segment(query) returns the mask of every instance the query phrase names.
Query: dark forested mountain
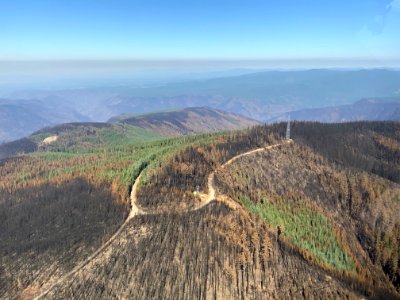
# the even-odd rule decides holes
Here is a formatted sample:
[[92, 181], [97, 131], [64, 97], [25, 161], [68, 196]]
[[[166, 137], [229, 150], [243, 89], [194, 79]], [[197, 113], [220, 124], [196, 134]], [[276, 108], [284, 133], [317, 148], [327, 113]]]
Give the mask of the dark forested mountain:
[[334, 123], [335, 122], [344, 122], [366, 120], [372, 121], [387, 120], [400, 120], [400, 97], [394, 97], [390, 98], [371, 98], [358, 101], [350, 105], [332, 106], [328, 107], [307, 109], [289, 112], [268, 120], [269, 122], [286, 121], [289, 115], [292, 120], [313, 121]]
[[[0, 163], [0, 237], [1, 241], [0, 298], [30, 298], [40, 295], [47, 299], [111, 299], [115, 298], [146, 299], [399, 299], [400, 209], [400, 122], [358, 122], [334, 124], [294, 122], [292, 126], [292, 142], [283, 139], [286, 127], [284, 123], [252, 127], [244, 130], [141, 142], [128, 136], [97, 147], [84, 148], [73, 146], [50, 148]], [[92, 130], [110, 128], [116, 124], [100, 125], [92, 124]], [[61, 135], [63, 128], [56, 128], [50, 133]]]
[[13, 111], [23, 111], [19, 114], [23, 117], [27, 109], [32, 123], [32, 127], [26, 126], [22, 118], [18, 120], [22, 123], [5, 121], [0, 123], [0, 141], [14, 139], [28, 135], [40, 127], [69, 122], [84, 121], [103, 122], [116, 115], [131, 112], [137, 115], [163, 110], [180, 109], [187, 107], [207, 106], [213, 108], [240, 114], [261, 121], [265, 121], [290, 111], [321, 107], [344, 105], [350, 104], [361, 99], [375, 97], [398, 97], [400, 89], [400, 71], [390, 70], [371, 69], [367, 70], [319, 70], [297, 71], [268, 71], [235, 76], [206, 79], [191, 80], [173, 83], [141, 86], [118, 86], [85, 88], [54, 91], [25, 91], [13, 93], [8, 101], [15, 99], [25, 99], [38, 104], [27, 107], [23, 102], [15, 101], [13, 110], [0, 105], [0, 114], [4, 120], [13, 121]]

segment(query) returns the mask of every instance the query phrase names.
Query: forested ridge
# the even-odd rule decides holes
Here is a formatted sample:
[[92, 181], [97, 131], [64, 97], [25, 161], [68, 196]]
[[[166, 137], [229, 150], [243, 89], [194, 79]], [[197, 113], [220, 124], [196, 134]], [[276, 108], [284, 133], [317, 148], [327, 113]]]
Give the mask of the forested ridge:
[[[0, 297], [13, 298], [37, 294], [41, 287], [51, 276], [58, 277], [86, 257], [110, 236], [123, 221], [129, 208], [127, 200], [134, 179], [142, 172], [138, 193], [138, 206], [149, 214], [136, 216], [104, 252], [64, 283], [53, 288], [46, 297], [60, 299], [90, 298], [103, 299], [227, 299], [279, 299], [286, 298], [325, 299], [348, 298], [399, 299], [399, 228], [400, 196], [399, 175], [400, 124], [393, 122], [365, 122], [328, 124], [294, 122], [292, 126], [293, 143], [239, 158], [227, 167], [220, 168], [225, 162], [239, 154], [261, 147], [282, 143], [286, 124], [258, 126], [245, 130], [140, 143], [118, 142], [96, 149], [78, 149], [36, 153], [3, 162], [1, 166], [0, 203], [3, 207], [2, 240], [10, 240], [2, 245]], [[218, 197], [224, 197], [239, 204], [238, 208], [232, 208], [219, 200], [197, 210], [191, 211], [200, 201], [199, 195], [207, 192], [207, 176], [214, 171]], [[50, 275], [43, 272], [46, 268], [53, 270]], [[62, 247], [57, 242], [59, 237], [63, 239]]]
[[144, 168], [150, 169], [155, 165], [160, 163], [179, 149], [196, 141], [214, 139], [213, 134], [195, 137], [179, 138], [149, 142], [136, 143], [136, 140], [110, 144], [104, 147], [91, 149], [83, 148], [38, 152], [5, 160], [0, 164], [0, 211], [1, 239], [0, 298], [18, 298], [18, 295], [34, 295], [40, 290], [40, 286], [48, 281], [61, 276], [73, 268], [79, 261], [83, 261], [109, 238], [123, 222], [129, 210], [129, 193], [134, 180]]

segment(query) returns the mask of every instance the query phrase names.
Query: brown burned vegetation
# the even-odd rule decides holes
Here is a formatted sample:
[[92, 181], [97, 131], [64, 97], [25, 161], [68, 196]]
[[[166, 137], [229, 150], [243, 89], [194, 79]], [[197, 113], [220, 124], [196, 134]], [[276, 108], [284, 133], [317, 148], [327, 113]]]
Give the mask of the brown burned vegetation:
[[287, 243], [278, 241], [267, 225], [254, 223], [245, 212], [234, 211], [219, 203], [212, 203], [199, 211], [178, 214], [145, 215], [134, 218], [121, 237], [113, 243], [108, 253], [94, 261], [91, 265], [64, 284], [52, 290], [48, 297], [52, 299], [73, 299], [78, 298], [101, 299], [277, 299], [288, 297], [314, 299], [355, 298], [361, 294], [340, 282], [337, 278], [329, 276], [320, 268], [310, 265]]
[[[125, 218], [128, 208], [126, 202], [126, 189], [99, 175], [110, 167], [104, 164], [96, 164], [102, 155], [78, 156], [59, 156], [55, 158], [51, 156], [31, 156], [12, 159], [2, 163], [0, 170], [0, 252], [1, 256], [0, 273], [0, 298], [17, 298], [25, 289], [33, 290], [53, 277], [58, 277], [74, 267], [77, 262], [84, 259], [112, 235]], [[113, 168], [119, 168], [116, 162]]]
[[[141, 156], [147, 159], [137, 162], [145, 170], [138, 194], [138, 204], [150, 214], [135, 216], [108, 248], [85, 267], [54, 288], [45, 296], [50, 299], [74, 299], [79, 298], [102, 299], [263, 299], [301, 298], [308, 299], [355, 299], [359, 298], [384, 299], [399, 299], [393, 286], [398, 286], [399, 220], [399, 186], [397, 182], [399, 127], [397, 123], [376, 122], [327, 125], [308, 123], [294, 123], [293, 128], [294, 144], [241, 158], [222, 170], [217, 168], [231, 158], [241, 153], [260, 147], [281, 142], [286, 124], [263, 126], [190, 141], [172, 149], [169, 159], [155, 159], [150, 164], [147, 160], [151, 152], [145, 147]], [[81, 182], [74, 194], [87, 193], [93, 183], [99, 186], [114, 174], [124, 174], [122, 164], [133, 164], [132, 160], [120, 158], [121, 165], [106, 165], [100, 160], [97, 167], [85, 168], [87, 185]], [[242, 205], [232, 209], [222, 202], [213, 202], [199, 210], [187, 211], [200, 200], [193, 192], [199, 186], [200, 191], [207, 192], [207, 176], [216, 169], [215, 184], [220, 195], [225, 194]], [[117, 188], [105, 184], [102, 189], [121, 200], [126, 195], [125, 184]], [[22, 172], [18, 172], [22, 177], [11, 178], [8, 185], [33, 179]], [[304, 239], [304, 232], [296, 230], [299, 224], [310, 230], [308, 239]], [[64, 199], [60, 201], [81, 210], [85, 208]], [[93, 219], [113, 217], [101, 214], [101, 208]], [[2, 278], [16, 280], [14, 274], [4, 273]], [[31, 188], [31, 184], [14, 186], [13, 189]], [[15, 295], [17, 288], [8, 288], [7, 295]], [[66, 251], [66, 257], [73, 258], [80, 255]], [[48, 175], [46, 166], [37, 171]], [[374, 162], [372, 167], [364, 163], [370, 160]], [[137, 174], [135, 167], [128, 175]], [[269, 209], [267, 214], [262, 214], [264, 207]], [[93, 173], [107, 175], [90, 177]], [[357, 134], [353, 134], [353, 128], [359, 128]], [[5, 174], [17, 168], [13, 165]], [[94, 235], [88, 240], [100, 240]], [[316, 256], [315, 249], [324, 253]], [[310, 131], [319, 142], [314, 142]], [[353, 139], [365, 141], [352, 143]], [[75, 175], [83, 173], [74, 169]], [[244, 195], [250, 202], [243, 201]], [[33, 234], [32, 241], [37, 242]], [[36, 281], [44, 282], [45, 278]]]
[[[281, 206], [279, 213], [285, 213], [284, 205], [290, 204], [289, 214], [298, 214], [304, 207], [308, 207], [309, 212], [312, 216], [317, 213], [327, 218], [331, 234], [337, 246], [329, 246], [328, 239], [324, 230], [315, 232], [316, 239], [308, 250], [302, 246], [296, 248], [306, 260], [340, 276], [344, 280], [351, 280], [353, 285], [360, 285], [366, 294], [378, 296], [387, 293], [394, 293], [389, 282], [398, 288], [399, 268], [399, 229], [398, 219], [400, 190], [396, 182], [399, 158], [398, 145], [400, 126], [396, 123], [390, 122], [370, 123], [366, 122], [329, 125], [312, 123], [295, 123], [293, 133], [296, 143], [292, 146], [265, 152], [265, 157], [252, 160], [242, 164], [234, 164], [242, 175], [236, 182], [231, 179], [224, 183], [217, 172], [216, 180], [221, 189], [221, 193], [230, 195], [235, 200], [240, 201], [240, 195], [247, 195], [254, 201], [263, 201], [260, 197], [267, 197], [274, 203]], [[210, 145], [190, 147], [181, 152], [168, 163], [161, 166], [142, 189], [139, 194], [142, 206], [154, 209], [165, 206], [169, 209], [184, 206], [193, 206], [196, 202], [196, 197], [192, 193], [198, 185], [203, 191], [207, 189], [206, 185], [207, 175], [228, 159], [240, 153], [268, 144], [276, 143], [283, 134], [284, 124], [259, 128], [234, 134], [228, 138], [224, 137]], [[317, 244], [328, 245], [321, 257], [327, 257], [334, 267], [324, 262], [313, 255], [314, 244], [318, 249], [325, 249]], [[335, 267], [340, 265], [351, 270], [345, 272]], [[289, 243], [300, 240], [295, 233]], [[231, 169], [224, 174], [229, 177], [234, 173]], [[321, 223], [315, 223], [313, 227], [319, 227]], [[266, 163], [267, 172], [262, 169]], [[313, 136], [318, 142], [313, 143]], [[301, 242], [297, 245], [307, 244]], [[369, 173], [381, 176], [377, 177]]]
[[197, 201], [193, 193], [198, 187], [200, 190], [207, 191], [207, 179], [209, 174], [219, 166], [234, 156], [252, 149], [272, 144], [280, 140], [280, 138], [275, 127], [265, 126], [259, 126], [244, 130], [231, 132], [220, 136], [216, 139], [207, 143], [197, 144], [187, 147], [174, 156], [168, 161], [160, 165], [150, 173], [143, 187], [139, 190], [138, 197], [141, 205], [145, 208], [156, 209], [160, 209], [164, 207], [168, 209], [177, 209], [184, 207], [193, 206]]
[[130, 189], [137, 175], [152, 162], [162, 161], [163, 156], [168, 152], [175, 153], [176, 149], [183, 147], [197, 138], [187, 138], [136, 144], [132, 145], [132, 141], [125, 141], [121, 144], [115, 144], [99, 149], [64, 152], [40, 152], [3, 161], [0, 166], [0, 211], [2, 230], [1, 234], [0, 297], [18, 298], [19, 296], [34, 295], [41, 291], [43, 285], [61, 277], [87, 258], [111, 236], [123, 222], [128, 212]]
[[[313, 225], [308, 230], [307, 236], [301, 237], [302, 231], [293, 222], [304, 227], [301, 223], [301, 215], [296, 207], [308, 207], [315, 215], [322, 213], [329, 218], [337, 238], [354, 261], [358, 278], [370, 286], [388, 286], [387, 281], [391, 281], [395, 287], [399, 290], [400, 216], [400, 185], [361, 170], [373, 171], [363, 164], [364, 157], [371, 157], [375, 165], [390, 164], [391, 170], [380, 169], [380, 175], [389, 179], [395, 179], [392, 175], [398, 171], [396, 147], [382, 149], [381, 142], [377, 141], [377, 136], [390, 141], [390, 145], [396, 145], [396, 136], [399, 132], [398, 126], [390, 122], [393, 131], [377, 130], [377, 124], [363, 125], [364, 131], [355, 133], [345, 131], [339, 127], [352, 128], [359, 124], [348, 124], [336, 125], [336, 132], [333, 125], [321, 125], [317, 139], [323, 135], [326, 143], [320, 142], [313, 146], [318, 149], [317, 153], [307, 146], [295, 143], [290, 146], [242, 158], [227, 169], [217, 173], [216, 181], [220, 191], [239, 201], [245, 196], [251, 200], [246, 206], [266, 220], [286, 227], [287, 236], [294, 241], [308, 241], [317, 245], [326, 243], [327, 236], [313, 236]], [[357, 139], [361, 134], [363, 140], [371, 142], [365, 152], [362, 147], [356, 148], [358, 152], [352, 151], [351, 136]], [[316, 130], [317, 124], [296, 123], [298, 133], [307, 132], [307, 125]], [[343, 141], [335, 143], [335, 136], [341, 131], [343, 138], [350, 146], [343, 145]], [[353, 158], [362, 154], [361, 160], [353, 159], [349, 169], [345, 163], [349, 157]], [[333, 251], [328, 258], [341, 252], [331, 247], [325, 251]], [[297, 211], [295, 220], [289, 216], [293, 211]], [[306, 139], [299, 135], [294, 138], [301, 141]], [[347, 148], [342, 152], [334, 146]], [[333, 143], [327, 143], [331, 135]], [[379, 161], [385, 156], [384, 162]], [[387, 124], [382, 123], [384, 129]], [[263, 207], [268, 210], [262, 212]], [[324, 130], [325, 126], [330, 130]]]
[[296, 122], [292, 124], [292, 132], [294, 140], [307, 145], [327, 159], [338, 164], [348, 167], [360, 169], [383, 177], [395, 182], [400, 183], [400, 149], [399, 145], [400, 135], [400, 126], [399, 122], [357, 122], [337, 124], [328, 124]]
[[21, 188], [14, 192], [1, 191], [0, 202], [0, 251], [1, 255], [0, 282], [1, 297], [16, 295], [34, 282], [38, 284], [46, 281], [53, 275], [61, 274], [74, 267], [75, 263], [89, 255], [110, 235], [114, 232], [126, 213], [124, 207], [115, 205], [112, 200], [111, 187], [105, 183], [94, 185], [83, 178], [77, 178], [57, 184], [53, 183]]

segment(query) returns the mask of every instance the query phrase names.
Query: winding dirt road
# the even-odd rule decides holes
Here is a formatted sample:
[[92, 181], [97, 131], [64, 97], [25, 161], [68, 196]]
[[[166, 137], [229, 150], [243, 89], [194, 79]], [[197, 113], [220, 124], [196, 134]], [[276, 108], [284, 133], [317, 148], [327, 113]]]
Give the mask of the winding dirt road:
[[76, 266], [69, 272], [64, 275], [55, 281], [50, 281], [43, 286], [42, 285], [42, 290], [43, 290], [40, 294], [33, 298], [35, 300], [40, 299], [46, 296], [50, 291], [54, 287], [61, 284], [70, 277], [72, 276], [83, 268], [93, 260], [106, 248], [116, 239], [124, 229], [132, 218], [137, 215], [142, 214], [146, 214], [136, 205], [137, 199], [137, 187], [140, 180], [141, 173], [136, 179], [132, 188], [130, 199], [131, 199], [131, 209], [129, 214], [122, 225], [119, 228], [107, 241], [91, 255], [87, 259]]
[[[110, 238], [107, 242], [106, 242], [84, 261], [77, 265], [72, 270], [55, 281], [50, 281], [41, 287], [42, 291], [36, 296], [32, 299], [37, 300], [43, 298], [56, 286], [61, 284], [76, 273], [82, 269], [92, 261], [114, 241], [121, 233], [125, 228], [131, 219], [138, 215], [147, 214], [147, 212], [143, 211], [137, 204], [137, 189], [142, 172], [136, 179], [132, 189], [130, 198], [131, 202], [131, 209], [129, 214], [125, 221], [119, 228]], [[239, 158], [275, 148], [292, 142], [292, 140], [287, 140], [285, 142], [255, 149], [238, 155], [232, 158], [219, 167], [219, 168], [208, 175], [208, 194], [200, 194], [201, 201], [199, 205], [196, 207], [187, 211], [188, 212], [199, 210], [213, 201], [219, 201], [234, 209], [241, 207], [235, 201], [224, 195], [220, 195], [216, 196], [216, 193], [214, 183], [215, 174], [218, 169], [222, 169], [231, 164]]]
[[238, 207], [238, 205], [235, 201], [231, 200], [229, 201], [227, 196], [221, 195], [216, 196], [216, 190], [215, 192], [214, 182], [215, 174], [219, 169], [223, 169], [227, 166], [231, 164], [235, 161], [242, 157], [251, 155], [258, 152], [261, 152], [275, 148], [292, 142], [292, 140], [288, 140], [284, 142], [264, 147], [255, 149], [235, 156], [223, 164], [213, 172], [209, 174], [208, 179], [208, 194], [201, 194], [200, 196], [202, 200], [199, 206], [191, 210], [197, 210], [207, 205], [214, 200], [218, 201], [223, 202], [229, 206], [229, 207], [234, 208]]

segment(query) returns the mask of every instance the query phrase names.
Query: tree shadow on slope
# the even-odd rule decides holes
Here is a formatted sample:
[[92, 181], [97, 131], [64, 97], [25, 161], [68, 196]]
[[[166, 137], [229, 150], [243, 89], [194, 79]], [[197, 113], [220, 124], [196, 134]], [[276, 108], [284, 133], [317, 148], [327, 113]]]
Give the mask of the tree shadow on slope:
[[73, 267], [77, 262], [90, 254], [115, 231], [126, 215], [126, 207], [114, 204], [110, 185], [104, 182], [95, 185], [82, 178], [75, 178], [57, 184], [47, 183], [36, 186], [27, 186], [13, 190], [0, 190], [0, 252], [1, 256], [0, 279], [0, 297], [16, 297], [24, 289], [33, 283], [37, 286], [49, 279], [53, 275], [60, 275]]
[[400, 183], [400, 123], [388, 121], [384, 122], [364, 122], [358, 122], [325, 124], [314, 122], [294, 122], [292, 125], [292, 135], [294, 140], [300, 143], [307, 145], [320, 154], [331, 161], [347, 167], [356, 168], [367, 172], [372, 173], [395, 182]]

